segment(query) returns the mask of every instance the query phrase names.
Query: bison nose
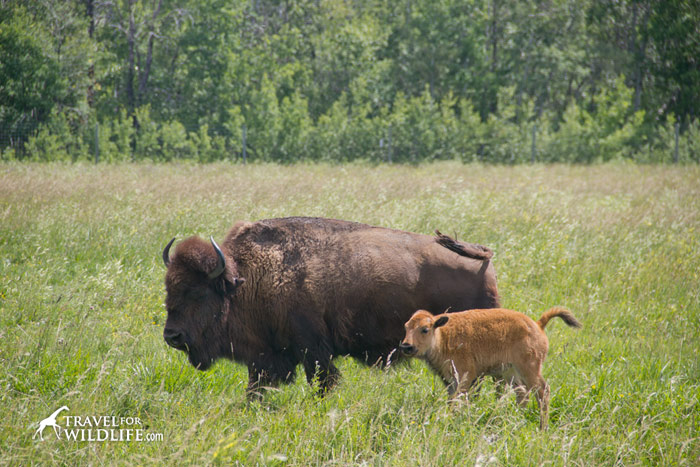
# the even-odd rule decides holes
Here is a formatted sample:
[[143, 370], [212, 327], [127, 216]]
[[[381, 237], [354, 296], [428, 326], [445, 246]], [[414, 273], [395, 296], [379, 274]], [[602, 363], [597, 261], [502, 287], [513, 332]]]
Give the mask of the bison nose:
[[168, 345], [174, 348], [181, 350], [185, 348], [185, 337], [181, 332], [170, 329], [165, 329], [163, 335], [164, 339]]
[[402, 352], [403, 353], [410, 356], [411, 354], [412, 356], [415, 352], [415, 348], [413, 345], [402, 342], [399, 346], [399, 348]]

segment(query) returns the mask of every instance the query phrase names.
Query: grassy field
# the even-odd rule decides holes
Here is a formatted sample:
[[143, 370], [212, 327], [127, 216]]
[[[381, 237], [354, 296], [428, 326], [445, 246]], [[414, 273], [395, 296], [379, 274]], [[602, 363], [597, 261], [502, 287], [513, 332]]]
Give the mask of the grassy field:
[[[700, 168], [626, 165], [500, 167], [443, 163], [423, 166], [225, 165], [0, 165], [0, 464], [101, 464], [386, 465], [699, 465], [700, 457]], [[169, 238], [195, 234], [222, 239], [234, 221], [294, 215], [334, 217], [423, 233], [440, 231], [494, 248], [502, 303], [536, 318], [551, 305], [567, 305], [585, 326], [577, 332], [556, 321], [547, 328], [551, 348], [543, 373], [553, 388], [549, 432], [539, 432], [536, 405], [519, 410], [512, 394], [499, 398], [488, 382], [476, 399], [449, 403], [442, 383], [419, 360], [385, 371], [365, 367], [347, 358], [338, 359], [343, 381], [331, 395], [319, 399], [301, 376], [295, 384], [269, 392], [261, 403], [245, 402], [246, 368], [223, 361], [204, 374], [190, 367], [183, 354], [168, 348], [161, 338], [165, 320], [162, 249]], [[71, 416], [139, 417], [140, 425], [119, 424], [119, 429], [136, 427], [153, 440], [87, 442], [58, 439], [49, 425], [43, 432], [44, 442], [33, 438], [40, 421], [62, 406], [69, 407], [58, 416], [58, 424], [65, 428]]]

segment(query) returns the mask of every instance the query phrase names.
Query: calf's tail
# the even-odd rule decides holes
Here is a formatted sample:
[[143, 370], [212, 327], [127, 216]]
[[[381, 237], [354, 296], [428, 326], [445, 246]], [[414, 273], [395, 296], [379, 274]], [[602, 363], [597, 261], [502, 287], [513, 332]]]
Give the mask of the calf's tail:
[[543, 330], [551, 318], [558, 317], [562, 319], [567, 325], [571, 327], [578, 328], [582, 327], [581, 323], [578, 321], [568, 309], [561, 307], [553, 307], [544, 313], [541, 317], [537, 322], [538, 326]]

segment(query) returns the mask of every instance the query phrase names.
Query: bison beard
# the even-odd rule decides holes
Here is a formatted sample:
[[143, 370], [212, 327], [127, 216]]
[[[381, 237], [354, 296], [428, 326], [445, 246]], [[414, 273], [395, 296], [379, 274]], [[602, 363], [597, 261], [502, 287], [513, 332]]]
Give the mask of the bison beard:
[[297, 365], [302, 364], [309, 383], [317, 378], [322, 392], [335, 385], [340, 376], [332, 360], [337, 355], [349, 355], [368, 364], [386, 364], [403, 337], [403, 324], [419, 307], [438, 314], [448, 309], [490, 308], [499, 306], [495, 273], [490, 260], [493, 252], [482, 246], [458, 242], [442, 234], [432, 237], [345, 221], [314, 218], [288, 218], [236, 223], [220, 247], [214, 242], [191, 237], [179, 243], [170, 258], [171, 241], [163, 252], [163, 259], [168, 269], [165, 277], [167, 318], [163, 339], [172, 347], [187, 352], [191, 365], [205, 371], [218, 358], [227, 358], [246, 364], [249, 372], [248, 395], [258, 394], [263, 387], [293, 380]]

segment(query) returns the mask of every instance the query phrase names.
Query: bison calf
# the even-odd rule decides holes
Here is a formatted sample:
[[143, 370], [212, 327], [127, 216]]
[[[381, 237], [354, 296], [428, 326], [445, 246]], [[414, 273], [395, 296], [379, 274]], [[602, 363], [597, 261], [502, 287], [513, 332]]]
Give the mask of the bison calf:
[[552, 317], [560, 317], [567, 325], [577, 328], [581, 326], [571, 312], [563, 308], [555, 307], [544, 313], [537, 322], [519, 312], [503, 309], [471, 310], [435, 316], [424, 310], [416, 311], [405, 325], [406, 335], [399, 348], [406, 355], [425, 359], [434, 371], [440, 375], [448, 386], [450, 397], [466, 392], [482, 376], [489, 375], [514, 387], [520, 406], [527, 404], [529, 392], [534, 390], [540, 409], [540, 428], [546, 428], [549, 397], [549, 388], [540, 371], [548, 350], [548, 340], [543, 330]]

